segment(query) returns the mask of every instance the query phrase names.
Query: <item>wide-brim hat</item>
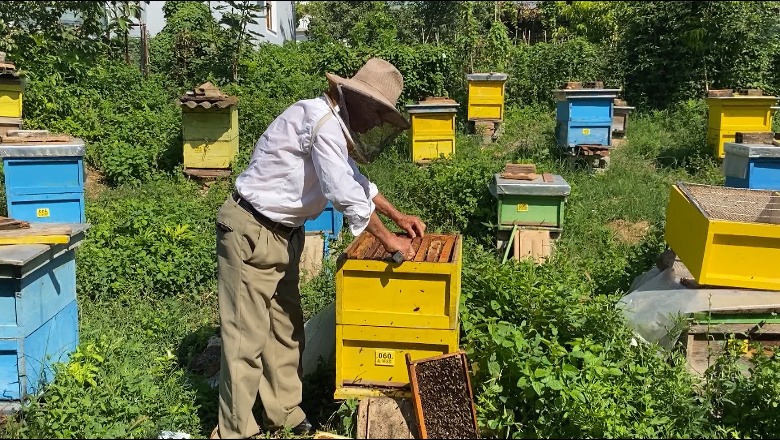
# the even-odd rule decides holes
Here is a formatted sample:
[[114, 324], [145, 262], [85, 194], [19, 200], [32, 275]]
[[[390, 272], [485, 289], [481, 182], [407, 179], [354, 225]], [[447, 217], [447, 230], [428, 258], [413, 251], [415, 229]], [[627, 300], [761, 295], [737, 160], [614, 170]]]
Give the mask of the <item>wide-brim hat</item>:
[[391, 63], [379, 58], [371, 58], [358, 71], [352, 78], [344, 78], [332, 73], [326, 73], [327, 79], [332, 82], [354, 92], [359, 96], [371, 101], [353, 103], [358, 106], [378, 104], [380, 111], [380, 116], [384, 121], [403, 129], [408, 129], [411, 125], [397, 109], [396, 105], [403, 88], [403, 76]]

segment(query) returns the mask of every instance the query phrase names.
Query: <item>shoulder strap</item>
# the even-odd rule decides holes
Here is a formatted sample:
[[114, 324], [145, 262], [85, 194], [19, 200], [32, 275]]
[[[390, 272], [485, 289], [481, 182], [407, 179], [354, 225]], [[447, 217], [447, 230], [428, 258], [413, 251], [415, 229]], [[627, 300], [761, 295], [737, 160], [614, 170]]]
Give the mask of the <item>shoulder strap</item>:
[[327, 113], [321, 117], [313, 129], [311, 135], [309, 147], [309, 150], [311, 150], [315, 138], [319, 130], [329, 119], [333, 117], [333, 112], [329, 109]]

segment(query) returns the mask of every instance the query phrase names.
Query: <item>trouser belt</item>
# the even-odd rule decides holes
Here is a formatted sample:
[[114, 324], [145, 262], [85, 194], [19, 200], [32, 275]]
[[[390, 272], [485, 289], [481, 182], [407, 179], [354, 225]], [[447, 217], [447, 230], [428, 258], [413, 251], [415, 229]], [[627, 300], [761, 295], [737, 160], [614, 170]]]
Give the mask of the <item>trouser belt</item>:
[[281, 232], [288, 236], [300, 229], [300, 227], [293, 228], [274, 221], [259, 212], [237, 192], [234, 192], [232, 196], [233, 200], [243, 209], [249, 213], [261, 224], [273, 232]]

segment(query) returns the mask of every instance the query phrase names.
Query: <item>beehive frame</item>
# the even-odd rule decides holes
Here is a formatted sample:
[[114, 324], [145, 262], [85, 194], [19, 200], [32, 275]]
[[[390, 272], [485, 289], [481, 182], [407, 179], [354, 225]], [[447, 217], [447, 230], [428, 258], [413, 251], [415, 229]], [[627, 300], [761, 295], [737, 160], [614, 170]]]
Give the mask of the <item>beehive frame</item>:
[[424, 407], [420, 394], [421, 384], [418, 378], [418, 367], [422, 364], [446, 360], [453, 358], [458, 358], [461, 369], [462, 377], [464, 381], [468, 396], [468, 402], [471, 412], [469, 415], [470, 420], [473, 424], [473, 428], [477, 438], [479, 438], [479, 431], [473, 393], [466, 354], [462, 349], [456, 352], [418, 360], [413, 362], [410, 355], [406, 355], [406, 361], [410, 383], [412, 400], [415, 411], [420, 438], [424, 439], [429, 438], [428, 431], [425, 420]]

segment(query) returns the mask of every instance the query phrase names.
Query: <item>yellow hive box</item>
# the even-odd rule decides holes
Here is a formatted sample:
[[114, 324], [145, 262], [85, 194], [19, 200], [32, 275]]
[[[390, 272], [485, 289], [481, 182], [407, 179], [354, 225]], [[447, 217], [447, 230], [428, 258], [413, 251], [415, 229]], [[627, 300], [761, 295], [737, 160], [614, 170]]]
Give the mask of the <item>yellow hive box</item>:
[[432, 329], [362, 326], [336, 324], [336, 389], [333, 398], [340, 399], [387, 396], [392, 397], [410, 397], [409, 378], [405, 360], [406, 353], [410, 354], [412, 361], [458, 351], [459, 329], [436, 330]]
[[476, 73], [467, 75], [468, 87], [468, 101], [467, 116], [469, 121], [486, 121], [499, 122], [503, 121], [504, 113], [505, 84], [508, 77], [505, 73]]
[[2, 79], [0, 82], [0, 117], [7, 118], [22, 118], [22, 105], [24, 85], [21, 79], [14, 79], [10, 80], [6, 79]]
[[411, 105], [406, 106], [411, 122], [411, 143], [410, 148], [412, 160], [416, 162], [425, 162], [442, 157], [449, 157], [454, 154], [455, 146], [455, 117], [459, 104], [453, 100], [438, 98], [434, 98]]
[[231, 141], [216, 141], [208, 142], [203, 140], [189, 141], [185, 140], [183, 148], [183, 161], [186, 168], [228, 169], [238, 153], [239, 145], [239, 139], [234, 137]]
[[780, 271], [776, 268], [780, 257], [780, 193], [772, 191], [741, 189], [683, 183], [672, 186], [667, 212], [665, 231], [666, 240], [700, 285], [771, 290], [780, 290]]
[[772, 131], [772, 120], [773, 112], [772, 108], [779, 98], [772, 96], [733, 96], [731, 97], [713, 97], [707, 98], [708, 110], [708, 125], [707, 142], [717, 158], [724, 158], [724, 144], [728, 142], [735, 142], [735, 132], [767, 132]]
[[422, 239], [418, 238], [412, 243], [419, 249], [414, 261], [405, 261], [400, 264], [394, 263], [379, 242], [369, 233], [363, 233], [349, 246], [344, 256], [339, 259], [336, 277], [336, 324], [403, 327], [423, 329], [456, 329], [458, 321], [458, 309], [461, 287], [462, 251], [461, 237], [457, 235], [442, 235], [428, 234]]

